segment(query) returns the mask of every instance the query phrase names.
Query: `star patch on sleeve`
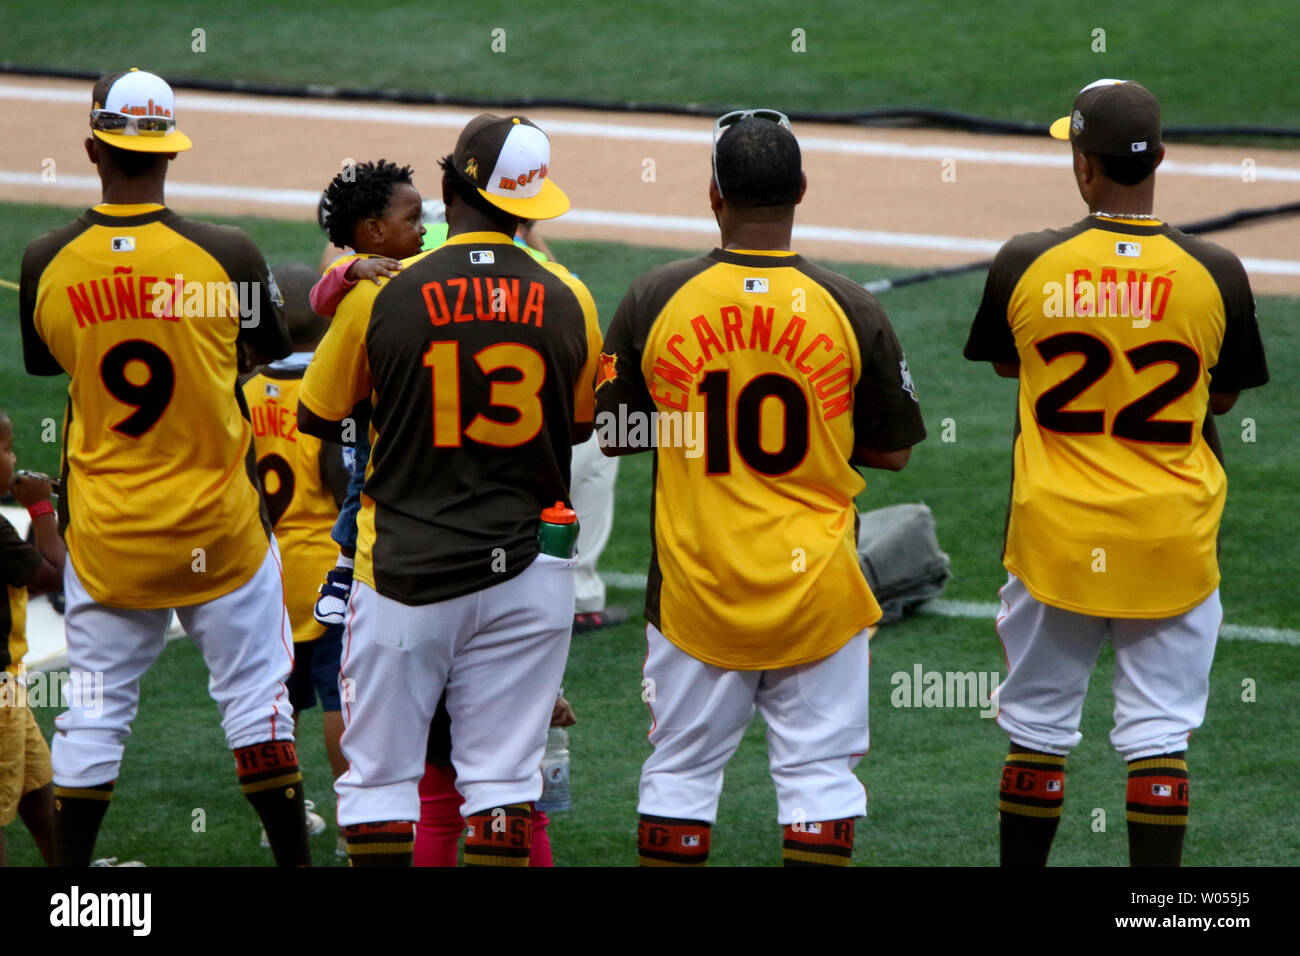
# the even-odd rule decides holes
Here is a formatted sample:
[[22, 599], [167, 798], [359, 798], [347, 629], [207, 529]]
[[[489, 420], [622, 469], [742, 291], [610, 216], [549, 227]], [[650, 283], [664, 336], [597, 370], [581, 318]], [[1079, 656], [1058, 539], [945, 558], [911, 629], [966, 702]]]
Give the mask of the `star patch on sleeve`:
[[614, 380], [617, 376], [616, 364], [618, 355], [612, 355], [602, 352], [599, 358], [594, 389], [598, 390], [605, 384]]

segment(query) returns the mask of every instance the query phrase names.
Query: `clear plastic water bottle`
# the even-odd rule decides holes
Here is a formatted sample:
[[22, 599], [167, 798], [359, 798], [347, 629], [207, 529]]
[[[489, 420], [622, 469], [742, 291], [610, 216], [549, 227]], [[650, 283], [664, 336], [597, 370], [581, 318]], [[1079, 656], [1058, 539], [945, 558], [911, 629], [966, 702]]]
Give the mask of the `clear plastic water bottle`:
[[547, 743], [542, 762], [543, 790], [540, 798], [536, 803], [538, 810], [549, 813], [571, 809], [570, 778], [570, 759], [568, 735], [565, 729], [560, 727], [551, 727], [548, 731]]

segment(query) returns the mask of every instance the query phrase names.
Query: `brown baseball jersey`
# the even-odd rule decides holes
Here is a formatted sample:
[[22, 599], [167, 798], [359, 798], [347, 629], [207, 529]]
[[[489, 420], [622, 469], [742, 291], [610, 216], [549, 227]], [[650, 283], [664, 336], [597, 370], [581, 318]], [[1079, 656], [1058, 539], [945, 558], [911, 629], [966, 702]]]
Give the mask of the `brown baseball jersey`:
[[401, 273], [380, 285], [362, 282], [345, 297], [306, 374], [299, 395], [301, 405], [322, 419], [341, 423], [361, 400], [372, 399], [371, 450], [359, 514], [355, 577], [387, 597], [409, 604], [426, 604], [477, 591], [522, 572], [536, 556], [540, 511], [568, 498], [572, 425], [593, 420], [592, 382], [602, 342], [594, 303], [585, 286], [560, 265], [539, 262], [504, 234], [475, 231], [454, 236], [438, 248], [407, 260]]

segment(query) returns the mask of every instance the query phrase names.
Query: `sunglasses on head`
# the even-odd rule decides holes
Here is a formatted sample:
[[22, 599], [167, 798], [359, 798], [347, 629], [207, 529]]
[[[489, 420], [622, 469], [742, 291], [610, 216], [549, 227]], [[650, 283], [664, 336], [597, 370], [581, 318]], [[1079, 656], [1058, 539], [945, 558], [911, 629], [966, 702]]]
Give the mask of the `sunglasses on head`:
[[717, 170], [717, 143], [720, 135], [723, 131], [740, 122], [751, 117], [769, 121], [777, 124], [792, 132], [792, 126], [789, 119], [785, 114], [773, 109], [758, 108], [731, 111], [719, 117], [715, 122], [713, 130], [712, 161], [714, 180], [718, 185], [719, 197], [723, 196]]
[[175, 126], [175, 118], [162, 116], [138, 116], [102, 109], [91, 110], [90, 116], [92, 129], [104, 132], [117, 133], [132, 131], [141, 136], [162, 136], [171, 132]]

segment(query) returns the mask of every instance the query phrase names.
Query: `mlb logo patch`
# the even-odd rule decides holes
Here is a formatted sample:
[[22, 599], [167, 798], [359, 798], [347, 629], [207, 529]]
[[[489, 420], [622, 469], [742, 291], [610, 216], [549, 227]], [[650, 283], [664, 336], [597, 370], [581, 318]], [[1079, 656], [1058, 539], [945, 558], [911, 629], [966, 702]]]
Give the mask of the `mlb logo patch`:
[[698, 835], [694, 834], [686, 834], [681, 837], [681, 845], [687, 847], [696, 847], [700, 845], [700, 839]]
[[1172, 789], [1170, 785], [1157, 783], [1152, 785], [1152, 796], [1167, 797], [1172, 796]]
[[744, 278], [743, 283], [744, 291], [748, 293], [767, 293], [769, 290], [769, 280], [766, 278], [759, 277], [757, 278]]
[[469, 255], [471, 264], [479, 265], [494, 264], [494, 252], [490, 250], [472, 250]]
[[265, 384], [265, 395], [274, 398], [278, 398], [280, 394], [279, 386], [269, 382]]
[[1053, 779], [1046, 781], [1045, 786], [1046, 792], [1060, 792], [1062, 788], [1062, 781]]
[[115, 252], [129, 252], [134, 251], [135, 247], [134, 236], [119, 236], [111, 238], [111, 250]]
[[1141, 257], [1141, 247], [1140, 243], [1125, 241], [1117, 241], [1115, 248], [1116, 255], [1130, 257]]
[[1134, 153], [1144, 152], [1147, 148], [1147, 141], [1131, 142], [1131, 151]]

